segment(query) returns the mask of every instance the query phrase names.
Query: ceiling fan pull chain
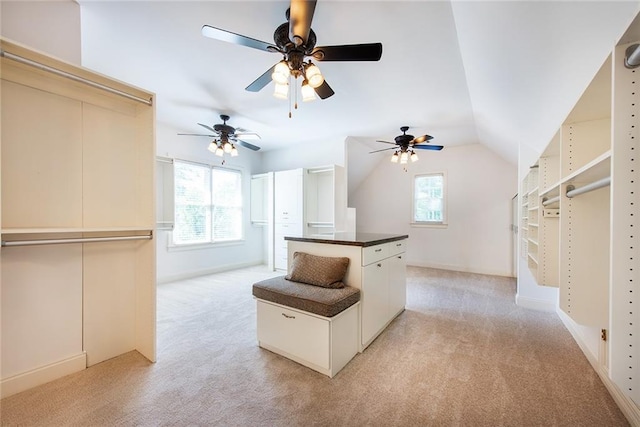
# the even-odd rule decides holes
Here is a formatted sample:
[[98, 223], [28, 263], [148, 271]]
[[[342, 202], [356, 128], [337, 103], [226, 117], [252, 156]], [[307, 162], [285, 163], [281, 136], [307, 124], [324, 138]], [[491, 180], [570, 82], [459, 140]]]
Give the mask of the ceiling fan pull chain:
[[289, 102], [288, 101], [289, 107], [289, 118], [292, 118], [292, 111], [291, 104], [292, 106], [292, 101], [291, 86], [292, 88], [291, 81], [291, 76], [289, 76], [289, 87], [290, 89], [288, 94]]

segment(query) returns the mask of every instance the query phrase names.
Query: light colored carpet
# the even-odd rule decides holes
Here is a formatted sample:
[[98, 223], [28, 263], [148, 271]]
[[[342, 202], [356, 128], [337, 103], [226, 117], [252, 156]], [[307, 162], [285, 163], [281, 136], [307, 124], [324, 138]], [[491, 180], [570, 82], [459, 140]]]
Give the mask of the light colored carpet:
[[629, 425], [557, 315], [523, 309], [514, 304], [515, 283], [513, 279], [413, 267], [408, 267], [408, 307], [365, 352], [356, 356], [333, 380], [256, 345], [255, 306], [250, 287], [256, 281], [276, 275], [261, 268], [251, 268], [162, 285], [158, 289], [158, 363], [152, 364], [134, 351], [80, 372], [0, 401], [2, 425], [94, 426], [135, 425], [290, 426], [615, 426]]

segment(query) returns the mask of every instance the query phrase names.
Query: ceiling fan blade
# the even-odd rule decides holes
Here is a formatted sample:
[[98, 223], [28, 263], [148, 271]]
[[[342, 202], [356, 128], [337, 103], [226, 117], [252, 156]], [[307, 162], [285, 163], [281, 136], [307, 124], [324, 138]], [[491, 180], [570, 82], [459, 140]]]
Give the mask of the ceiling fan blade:
[[207, 25], [204, 25], [201, 30], [203, 36], [218, 40], [249, 47], [269, 52], [278, 51], [278, 48], [272, 44], [224, 30]]
[[341, 45], [333, 46], [325, 46], [317, 47], [313, 50], [311, 55], [318, 61], [376, 61], [380, 60], [382, 53], [382, 43], [369, 43], [367, 44]]
[[438, 151], [443, 149], [445, 147], [438, 145], [415, 145], [411, 148], [417, 149], [432, 150]]
[[268, 83], [272, 81], [271, 76], [277, 64], [274, 65], [249, 85], [244, 89], [252, 92], [257, 92], [264, 88]]
[[260, 147], [254, 145], [244, 141], [240, 140], [236, 140], [237, 143], [242, 146], [251, 150], [256, 151], [260, 150]]
[[183, 133], [182, 133], [178, 133], [177, 135], [186, 136], [192, 136], [209, 137], [215, 138], [218, 136], [216, 135], [197, 134]]
[[261, 138], [257, 133], [248, 131], [236, 131], [233, 135], [238, 138], [257, 140], [255, 139], [261, 139]]
[[387, 148], [373, 151], [369, 152], [369, 154], [373, 153], [377, 153], [378, 152], [392, 150], [396, 148], [397, 147], [389, 147], [391, 148]]
[[335, 93], [325, 80], [320, 86], [314, 89], [316, 93], [321, 99], [325, 99], [331, 96]]
[[196, 123], [199, 125], [216, 134], [218, 134], [218, 132], [216, 131], [211, 127], [207, 125], [199, 123]]
[[413, 139], [412, 143], [417, 144], [433, 139], [433, 137], [425, 134], [419, 137]]
[[389, 142], [387, 141], [378, 140], [375, 142], [379, 142], [389, 144], [396, 145], [396, 143]]
[[316, 0], [291, 0], [289, 20], [289, 39], [297, 46], [306, 45], [311, 28], [311, 24], [316, 5]]

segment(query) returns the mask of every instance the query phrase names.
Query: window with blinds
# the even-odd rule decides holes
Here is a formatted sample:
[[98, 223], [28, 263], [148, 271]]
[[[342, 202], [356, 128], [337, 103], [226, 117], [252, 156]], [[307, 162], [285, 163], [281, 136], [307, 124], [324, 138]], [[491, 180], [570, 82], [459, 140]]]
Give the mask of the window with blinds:
[[419, 224], [446, 224], [445, 197], [445, 178], [443, 173], [430, 174], [416, 175], [414, 179], [413, 214], [413, 222]]
[[173, 243], [177, 245], [212, 243], [237, 240], [242, 239], [242, 177], [241, 172], [229, 169], [224, 169], [202, 164], [184, 162], [176, 160], [174, 166], [175, 188], [175, 225], [173, 233]]

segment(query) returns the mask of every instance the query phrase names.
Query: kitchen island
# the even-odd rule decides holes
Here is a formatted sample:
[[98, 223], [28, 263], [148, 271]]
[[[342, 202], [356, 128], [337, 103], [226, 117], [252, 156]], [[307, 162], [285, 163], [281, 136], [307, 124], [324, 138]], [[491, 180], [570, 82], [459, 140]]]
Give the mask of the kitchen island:
[[288, 260], [292, 260], [294, 252], [303, 252], [315, 255], [334, 257], [347, 257], [350, 261], [344, 280], [344, 284], [360, 289], [361, 295], [360, 335], [359, 348], [360, 353], [404, 310], [406, 302], [406, 266], [405, 255], [407, 235], [368, 233], [355, 233], [344, 232], [331, 234], [297, 237], [285, 237], [288, 247]]

